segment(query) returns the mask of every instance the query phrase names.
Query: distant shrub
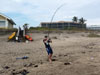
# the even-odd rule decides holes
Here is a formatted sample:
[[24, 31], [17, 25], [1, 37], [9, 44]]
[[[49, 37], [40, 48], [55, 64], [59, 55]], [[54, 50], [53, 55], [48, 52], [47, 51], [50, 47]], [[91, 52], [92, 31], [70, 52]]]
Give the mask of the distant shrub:
[[100, 37], [100, 35], [99, 35], [95, 33], [91, 33], [87, 36], [90, 37]]
[[53, 39], [59, 39], [55, 36], [53, 37], [51, 38]]
[[56, 29], [43, 27], [31, 27], [30, 26], [29, 31], [31, 30], [35, 30], [44, 31], [49, 31], [47, 30], [54, 31], [58, 29]]
[[4, 35], [9, 34], [13, 32], [17, 32], [17, 29], [15, 28], [11, 29], [5, 28], [0, 28], [0, 35]]
[[29, 30], [48, 30], [49, 28], [37, 27], [30, 27]]
[[16, 32], [17, 28], [10, 28], [12, 29], [8, 28], [0, 28], [0, 30], [9, 31], [11, 31], [15, 30]]

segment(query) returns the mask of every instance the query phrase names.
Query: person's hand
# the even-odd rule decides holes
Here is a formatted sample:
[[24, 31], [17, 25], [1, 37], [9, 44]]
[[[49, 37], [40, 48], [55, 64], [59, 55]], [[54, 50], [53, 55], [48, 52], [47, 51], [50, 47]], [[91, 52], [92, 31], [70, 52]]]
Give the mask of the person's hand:
[[49, 37], [49, 42], [52, 43], [51, 37], [50, 39]]

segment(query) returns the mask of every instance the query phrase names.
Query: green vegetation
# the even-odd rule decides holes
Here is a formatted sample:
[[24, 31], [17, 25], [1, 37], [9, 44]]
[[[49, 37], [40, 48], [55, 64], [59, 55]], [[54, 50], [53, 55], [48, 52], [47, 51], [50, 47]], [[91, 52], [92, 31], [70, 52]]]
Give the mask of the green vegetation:
[[17, 32], [17, 28], [10, 29], [6, 28], [0, 28], [0, 35], [1, 35], [11, 34], [13, 32]]
[[70, 27], [68, 28], [63, 29], [65, 30], [76, 31], [86, 31], [86, 29], [84, 28], [80, 28], [74, 27]]
[[86, 21], [83, 17], [79, 19], [79, 23], [84, 24], [85, 24]]
[[38, 30], [42, 31], [51, 30], [58, 30], [56, 29], [49, 28], [39, 27], [30, 27], [29, 30]]
[[73, 22], [78, 23], [85, 24], [86, 20], [82, 17], [83, 18], [78, 19], [78, 17], [74, 16], [72, 20]]
[[78, 21], [78, 17], [74, 16], [72, 20], [72, 21], [77, 23]]
[[54, 29], [50, 28], [38, 27], [30, 27], [28, 31], [31, 32], [39, 32], [37, 31], [42, 32], [43, 31], [44, 32], [48, 32], [50, 29], [50, 32], [56, 32], [57, 33], [65, 31], [72, 32], [83, 32], [87, 33], [100, 32], [98, 31], [88, 30], [84, 28], [71, 27], [70, 28], [60, 29]]
[[99, 35], [95, 33], [91, 33], [87, 36], [90, 37], [100, 37], [100, 35]]
[[11, 28], [13, 29], [7, 28], [0, 28], [0, 31], [16, 31], [18, 29], [16, 28]]

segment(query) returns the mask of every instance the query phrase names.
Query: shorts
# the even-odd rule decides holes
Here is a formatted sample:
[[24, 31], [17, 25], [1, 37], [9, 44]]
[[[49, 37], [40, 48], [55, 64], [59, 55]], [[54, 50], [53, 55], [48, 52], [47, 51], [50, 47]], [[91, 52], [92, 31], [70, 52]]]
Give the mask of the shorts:
[[51, 47], [47, 47], [49, 48], [46, 48], [48, 55], [51, 54], [53, 54], [52, 48]]

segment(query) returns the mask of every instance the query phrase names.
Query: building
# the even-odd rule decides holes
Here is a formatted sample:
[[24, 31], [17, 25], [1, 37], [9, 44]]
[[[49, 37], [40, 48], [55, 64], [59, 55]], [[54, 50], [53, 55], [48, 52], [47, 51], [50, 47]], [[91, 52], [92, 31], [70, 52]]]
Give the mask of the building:
[[41, 25], [41, 27], [52, 28], [61, 29], [74, 28], [86, 28], [86, 24], [77, 23], [73, 22], [60, 21], [58, 22], [43, 22], [39, 25]]
[[0, 28], [3, 28], [12, 29], [14, 25], [16, 25], [14, 21], [10, 18], [0, 13]]
[[87, 29], [92, 30], [100, 30], [100, 25], [92, 25], [87, 28]]

